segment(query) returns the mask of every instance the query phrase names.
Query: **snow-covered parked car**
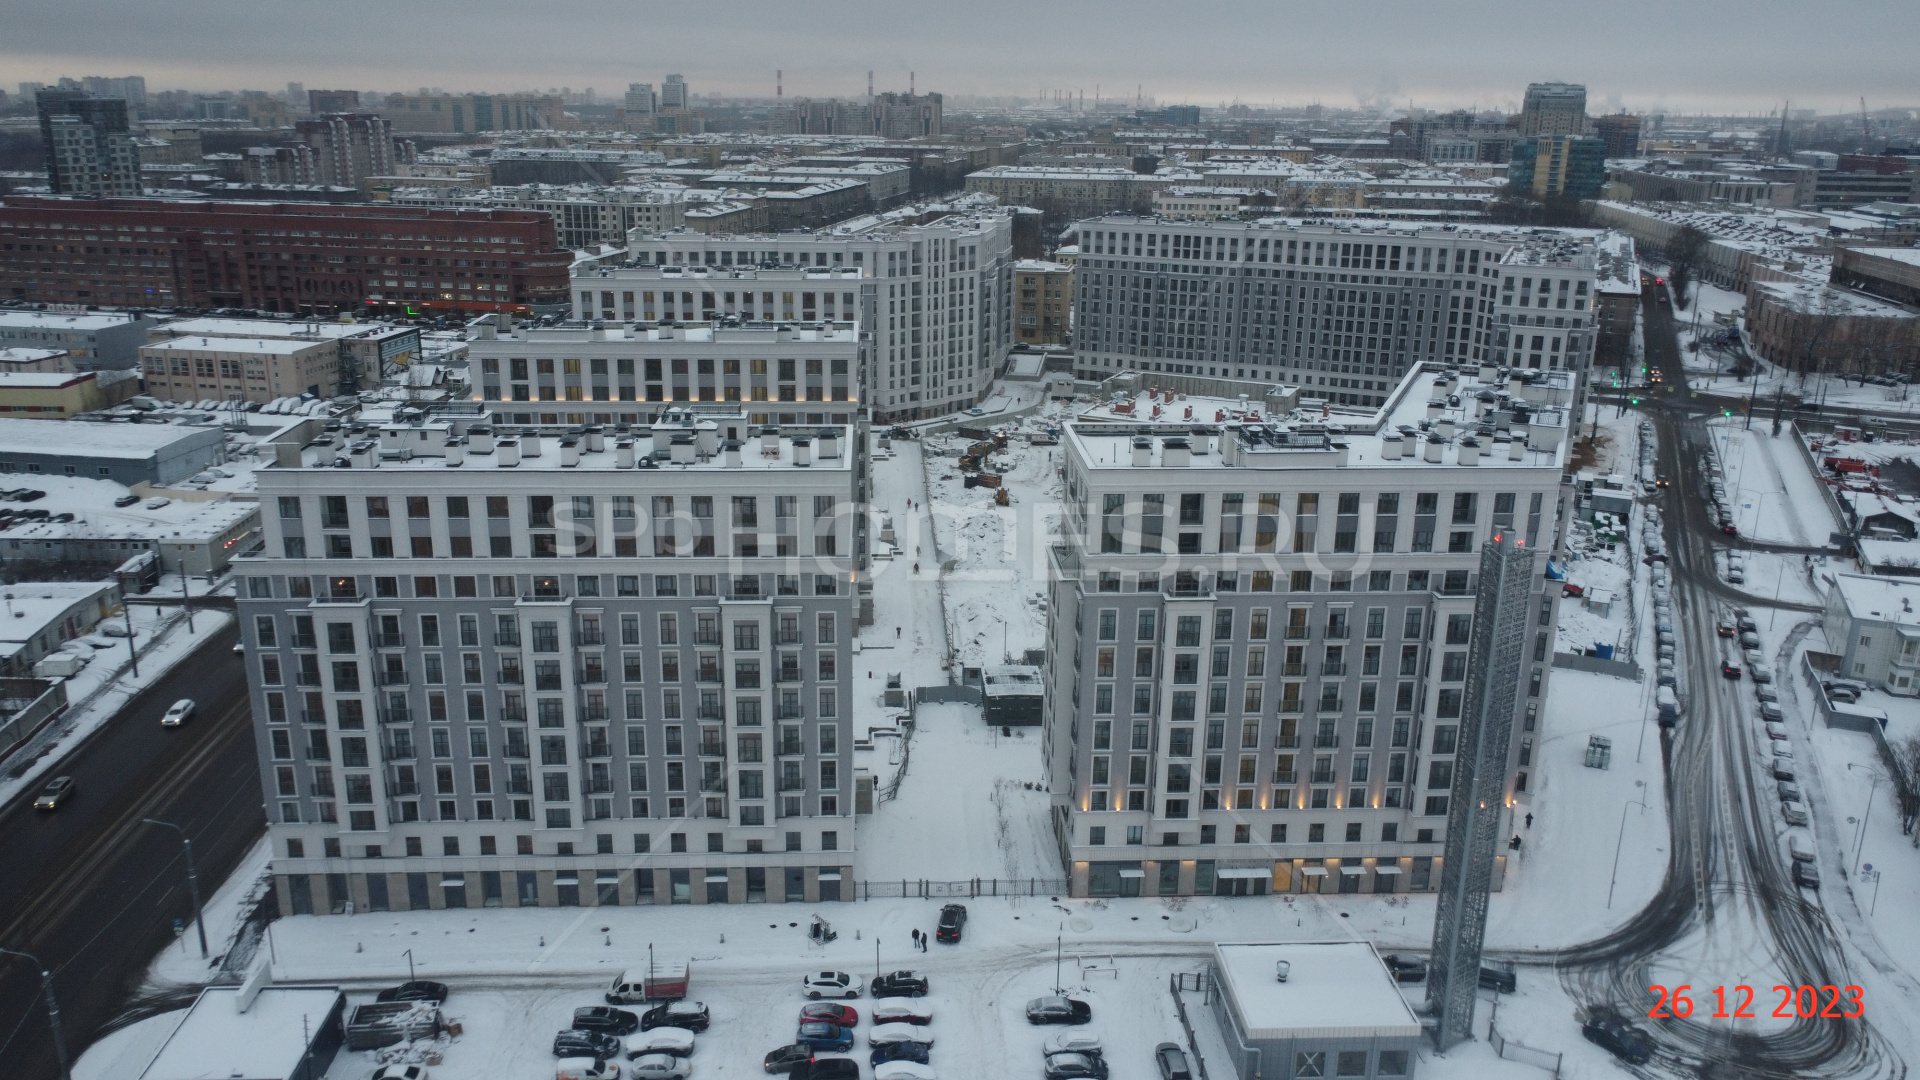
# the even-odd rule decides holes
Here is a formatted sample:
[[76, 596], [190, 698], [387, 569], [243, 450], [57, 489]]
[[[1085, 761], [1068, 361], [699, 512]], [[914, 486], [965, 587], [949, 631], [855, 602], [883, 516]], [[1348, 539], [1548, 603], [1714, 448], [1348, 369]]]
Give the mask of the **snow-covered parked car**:
[[629, 1035], [624, 1040], [624, 1054], [629, 1060], [652, 1054], [667, 1054], [684, 1057], [692, 1054], [695, 1046], [695, 1033], [687, 1029], [670, 1027], [661, 1027]]
[[931, 1023], [933, 1013], [928, 1005], [889, 1003], [878, 1005], [871, 1010], [871, 1018], [876, 1025], [887, 1024], [899, 1024], [922, 1025]]
[[919, 1043], [931, 1047], [934, 1041], [932, 1035], [925, 1027], [904, 1023], [875, 1024], [869, 1031], [868, 1041], [870, 1046], [877, 1046], [903, 1042]]
[[929, 1065], [903, 1060], [896, 1060], [883, 1063], [873, 1067], [874, 1080], [937, 1080], [937, 1074]]

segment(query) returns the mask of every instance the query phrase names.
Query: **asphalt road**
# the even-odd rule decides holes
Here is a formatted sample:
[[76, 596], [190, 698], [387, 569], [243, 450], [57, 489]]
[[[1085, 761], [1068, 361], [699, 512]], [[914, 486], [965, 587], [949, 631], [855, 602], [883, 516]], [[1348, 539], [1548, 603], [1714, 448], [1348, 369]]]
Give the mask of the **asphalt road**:
[[[32, 953], [51, 968], [69, 1050], [75, 1058], [104, 1023], [116, 1015], [157, 951], [174, 942], [173, 920], [191, 918], [180, 834], [140, 823], [144, 816], [173, 822], [191, 834], [203, 896], [210, 896], [265, 828], [243, 664], [232, 650], [238, 631], [230, 630], [210, 640], [143, 693], [55, 770], [78, 781], [74, 798], [54, 813], [33, 811], [31, 791], [0, 812], [0, 946]], [[10, 1080], [40, 1080], [58, 1075], [38, 973], [26, 960], [0, 955], [0, 1073]], [[168, 705], [180, 697], [195, 697], [199, 715], [179, 729], [163, 729], [157, 721]], [[197, 953], [197, 938], [190, 928], [183, 940]]]

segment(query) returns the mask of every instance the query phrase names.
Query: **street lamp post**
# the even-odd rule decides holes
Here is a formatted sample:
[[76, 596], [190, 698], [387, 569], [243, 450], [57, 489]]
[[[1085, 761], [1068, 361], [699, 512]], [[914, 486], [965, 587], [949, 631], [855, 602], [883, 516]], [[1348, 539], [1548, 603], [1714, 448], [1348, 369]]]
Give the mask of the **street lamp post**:
[[203, 959], [208, 959], [210, 954], [207, 940], [200, 893], [190, 837], [183, 828], [173, 823], [151, 818], [142, 818], [142, 823], [170, 828], [180, 834], [183, 842], [187, 877], [201, 952]]
[[1863, 847], [1867, 826], [1870, 819], [1874, 796], [1880, 783], [1887, 779], [1886, 775], [1876, 770], [1858, 763], [1848, 763], [1849, 772], [1858, 769], [1865, 772], [1874, 779], [1870, 787], [1867, 808], [1856, 831], [1856, 848], [1853, 864], [1858, 866]]
[[409, 983], [416, 981], [415, 962], [410, 948], [404, 951], [404, 955], [407, 960], [409, 967]]
[[53, 977], [50, 970], [37, 957], [25, 952], [0, 947], [0, 954], [16, 956], [26, 959], [40, 968], [43, 993], [48, 1012], [48, 1019], [56, 1055], [62, 1080], [71, 1080], [70, 1065], [58, 1007], [53, 988]]
[[[1638, 804], [1644, 812], [1646, 804], [1643, 794], [1642, 798], [1630, 800], [1623, 805], [1621, 820], [1617, 836], [1615, 853], [1610, 881], [1608, 901], [1606, 906], [1610, 910], [1617, 882], [1617, 869], [1623, 843], [1625, 822], [1628, 808]], [[1636, 788], [1644, 788], [1644, 781], [1635, 781]]]

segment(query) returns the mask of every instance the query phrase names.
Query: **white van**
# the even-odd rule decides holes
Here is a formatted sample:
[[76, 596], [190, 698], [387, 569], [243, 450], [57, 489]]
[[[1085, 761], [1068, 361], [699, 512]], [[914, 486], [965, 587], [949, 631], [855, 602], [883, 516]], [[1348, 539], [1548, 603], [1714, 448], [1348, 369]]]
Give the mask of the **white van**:
[[585, 1057], [560, 1058], [555, 1064], [554, 1071], [555, 1080], [621, 1080], [621, 1066], [615, 1061]]

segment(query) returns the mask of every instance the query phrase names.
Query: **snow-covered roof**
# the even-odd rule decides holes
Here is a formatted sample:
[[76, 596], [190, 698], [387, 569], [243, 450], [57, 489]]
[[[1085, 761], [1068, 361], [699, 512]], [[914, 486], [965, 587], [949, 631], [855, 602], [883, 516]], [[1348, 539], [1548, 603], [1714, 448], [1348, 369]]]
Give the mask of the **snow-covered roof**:
[[0, 370], [0, 390], [15, 389], [56, 389], [80, 382], [94, 380], [94, 373], [18, 371]]
[[226, 338], [332, 339], [382, 335], [387, 333], [410, 331], [414, 328], [375, 322], [346, 322], [318, 320], [237, 319], [233, 318], [190, 318], [167, 322], [153, 329], [156, 334]]
[[112, 314], [81, 314], [0, 309], [0, 325], [5, 327], [97, 331], [127, 324], [136, 321], [136, 316]]
[[[219, 431], [209, 427], [162, 424], [117, 424], [8, 418], [0, 418], [0, 453], [62, 454], [72, 452], [78, 447], [90, 458], [113, 457], [144, 459], [184, 439]], [[77, 423], [85, 423], [84, 427], [71, 426]]]
[[30, 641], [76, 605], [111, 591], [115, 587], [111, 581], [79, 581], [75, 582], [22, 582], [5, 586], [0, 601], [9, 617], [0, 620], [0, 642], [16, 643]]
[[[1231, 1008], [1235, 1009], [1247, 1038], [1260, 1040], [1418, 1037], [1423, 1030], [1370, 942], [1300, 942], [1278, 943], [1231, 942], [1215, 944], [1215, 961]], [[1287, 981], [1277, 979], [1277, 963], [1288, 964]]]
[[215, 337], [197, 336], [175, 338], [154, 342], [143, 347], [142, 352], [206, 351], [261, 354], [283, 356], [299, 354], [322, 343], [319, 339]]
[[1920, 630], [1920, 582], [1878, 576], [1839, 574], [1834, 578], [1836, 587], [1851, 619], [1884, 622]]
[[12, 540], [97, 539], [204, 541], [225, 535], [237, 525], [257, 514], [258, 503], [250, 499], [176, 497], [171, 491], [164, 493], [170, 504], [149, 509], [144, 500], [125, 507], [113, 506], [114, 501], [130, 493], [125, 486], [107, 479], [36, 474], [29, 480], [34, 488], [47, 492], [47, 498], [32, 505], [53, 513], [68, 512], [77, 515], [73, 522], [22, 521], [0, 531], [0, 538]]
[[10, 365], [23, 364], [39, 364], [68, 354], [64, 350], [21, 347], [11, 347], [9, 348], [0, 348], [0, 364]]
[[1072, 268], [1062, 263], [1036, 259], [1022, 259], [1015, 262], [1014, 267], [1015, 272], [1044, 273], [1055, 273], [1070, 272]]
[[1885, 259], [1913, 265], [1920, 265], [1920, 247], [1862, 247], [1853, 249], [1853, 255]]
[[138, 1080], [203, 1080], [220, 1077], [275, 1078], [295, 1075], [307, 1050], [307, 1038], [323, 1031], [342, 994], [337, 987], [263, 987], [243, 1011], [238, 1006], [244, 988], [232, 986], [211, 986], [204, 990]]
[[1920, 542], [1904, 540], [1862, 538], [1854, 542], [1861, 561], [1869, 567], [1920, 569]]

